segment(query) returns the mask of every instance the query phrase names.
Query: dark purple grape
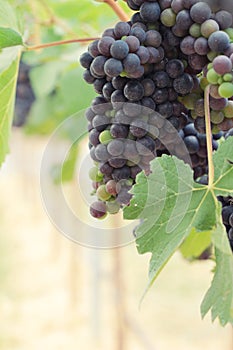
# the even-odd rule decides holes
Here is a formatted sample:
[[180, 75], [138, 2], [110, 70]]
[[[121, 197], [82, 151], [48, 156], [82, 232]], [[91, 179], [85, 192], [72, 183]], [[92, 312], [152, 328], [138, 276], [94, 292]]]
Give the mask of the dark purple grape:
[[144, 95], [144, 90], [143, 86], [140, 82], [132, 80], [125, 85], [124, 90], [124, 94], [126, 98], [130, 101], [139, 101]]
[[98, 57], [96, 56], [100, 55], [100, 53], [98, 47], [99, 39], [96, 40], [89, 44], [88, 49], [88, 51], [93, 58]]
[[98, 144], [95, 148], [95, 156], [99, 161], [104, 162], [108, 161], [110, 157], [109, 153], [107, 151], [107, 146], [103, 144]]
[[140, 119], [134, 119], [131, 124], [130, 127], [130, 131], [134, 136], [139, 138], [143, 137], [147, 134], [148, 128], [148, 126], [146, 122]]
[[191, 7], [190, 11], [190, 15], [193, 21], [200, 24], [207, 20], [211, 17], [211, 10], [209, 6], [209, 5], [204, 2], [198, 2]]
[[93, 57], [88, 53], [90, 52], [84, 52], [80, 57], [80, 61], [79, 59], [81, 66], [82, 64], [82, 67], [89, 69], [91, 64], [93, 60]]
[[115, 25], [114, 32], [115, 36], [117, 39], [121, 39], [123, 36], [127, 36], [129, 34], [131, 27], [130, 29], [130, 25], [126, 22], [119, 22]]
[[98, 49], [101, 54], [107, 57], [109, 57], [111, 56], [110, 51], [110, 49], [112, 45], [115, 41], [112, 37], [106, 36], [105, 36], [99, 40], [98, 45]]
[[129, 51], [129, 47], [125, 41], [121, 40], [117, 40], [111, 45], [110, 52], [112, 56], [112, 57], [117, 59], [122, 60], [128, 55]]
[[130, 30], [130, 35], [133, 36], [137, 38], [141, 44], [143, 44], [146, 38], [146, 34], [145, 29], [144, 31], [141, 27], [135, 26], [137, 27], [132, 27], [131, 32]]
[[138, 38], [134, 36], [131, 35], [125, 38], [125, 42], [127, 45], [129, 49], [130, 54], [131, 53], [135, 53], [138, 50], [140, 46], [140, 42]]
[[208, 44], [211, 50], [215, 52], [222, 52], [228, 49], [230, 43], [228, 35], [223, 31], [216, 31], [209, 36], [208, 40]]
[[184, 137], [184, 141], [185, 145], [187, 148], [190, 154], [194, 154], [198, 152], [199, 150], [199, 143], [197, 137], [193, 135], [188, 136]]
[[140, 46], [138, 50], [136, 51], [136, 55], [139, 57], [141, 65], [142, 64], [146, 64], [148, 61], [150, 57], [150, 54], [147, 48], [143, 46]]
[[123, 64], [124, 70], [129, 74], [134, 72], [138, 70], [140, 66], [140, 60], [139, 58], [136, 54], [132, 53], [131, 53], [124, 59]]
[[191, 92], [193, 88], [194, 85], [192, 77], [189, 74], [185, 73], [184, 74], [174, 80], [173, 85], [174, 88], [177, 93], [181, 95], [185, 95]]
[[159, 19], [161, 11], [160, 8], [159, 4], [156, 2], [144, 2], [140, 8], [140, 15], [143, 20], [147, 22], [155, 22]]
[[215, 19], [216, 21], [219, 25], [222, 30], [226, 29], [232, 26], [232, 14], [224, 10], [219, 10], [215, 15]]
[[127, 138], [127, 137], [129, 130], [128, 126], [126, 125], [120, 124], [116, 123], [118, 124], [113, 124], [110, 129], [110, 132], [113, 138], [123, 138], [123, 139]]
[[182, 61], [178, 59], [171, 59], [173, 60], [169, 60], [166, 65], [166, 72], [168, 73], [169, 77], [173, 78], [173, 79], [177, 78], [184, 73], [184, 66]]
[[110, 58], [105, 62], [104, 69], [105, 74], [109, 76], [110, 77], [115, 77], [121, 74], [123, 70], [123, 66], [120, 60], [118, 60], [114, 58]]
[[158, 31], [154, 30], [150, 30], [146, 32], [146, 38], [144, 44], [147, 46], [151, 46], [157, 48], [161, 45], [162, 39], [161, 35]]
[[107, 146], [107, 150], [110, 155], [114, 157], [116, 157], [122, 155], [124, 150], [124, 142], [122, 140], [118, 139], [113, 139], [115, 140], [110, 141]]

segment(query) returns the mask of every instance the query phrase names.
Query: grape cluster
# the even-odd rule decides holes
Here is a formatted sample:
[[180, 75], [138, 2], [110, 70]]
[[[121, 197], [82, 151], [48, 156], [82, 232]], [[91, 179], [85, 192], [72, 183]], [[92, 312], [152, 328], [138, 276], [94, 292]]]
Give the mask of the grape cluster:
[[30, 111], [31, 106], [35, 99], [34, 93], [31, 86], [29, 74], [31, 67], [21, 61], [20, 63], [19, 72], [16, 90], [15, 116], [13, 121], [13, 125], [17, 127], [19, 127], [23, 126], [26, 122], [27, 117]]
[[188, 163], [194, 170], [194, 179], [197, 179], [208, 172], [205, 127], [204, 89], [210, 83], [210, 112], [213, 136], [213, 150], [217, 149], [217, 140], [233, 126], [233, 91], [232, 66], [233, 44], [231, 44], [232, 32], [232, 15], [225, 10], [214, 10], [205, 2], [197, 0], [126, 0], [128, 6], [135, 11], [130, 21], [117, 23], [114, 28], [106, 29], [101, 38], [92, 42], [85, 53], [80, 56], [80, 63], [85, 68], [84, 80], [93, 86], [98, 95], [86, 113], [88, 124], [90, 153], [95, 165], [90, 171], [90, 177], [93, 182], [93, 190], [98, 200], [91, 205], [90, 212], [94, 217], [103, 218], [108, 213], [117, 213], [121, 207], [129, 204], [131, 196], [128, 191], [135, 182], [136, 175], [143, 170], [148, 175], [150, 171], [149, 164], [151, 160], [164, 154], [174, 154]]

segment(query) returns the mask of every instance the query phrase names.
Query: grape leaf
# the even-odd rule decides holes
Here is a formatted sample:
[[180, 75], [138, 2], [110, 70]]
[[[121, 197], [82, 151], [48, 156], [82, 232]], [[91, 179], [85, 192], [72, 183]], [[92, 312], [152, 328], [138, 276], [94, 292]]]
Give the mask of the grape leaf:
[[[227, 324], [227, 322], [232, 322], [233, 318], [232, 317], [233, 281], [232, 277], [233, 275], [233, 261], [232, 252], [230, 248], [224, 226], [220, 220], [213, 232], [213, 237], [217, 236], [218, 241], [220, 238], [222, 243], [222, 249], [218, 246], [215, 247], [216, 265], [214, 277], [211, 286], [207, 292], [201, 305], [201, 313], [203, 318], [211, 309], [212, 318], [213, 322], [218, 316], [220, 321], [223, 326]], [[213, 244], [215, 241], [213, 238]]]
[[0, 27], [0, 49], [2, 49], [8, 47], [20, 45], [24, 45], [23, 44], [22, 36], [19, 33], [14, 30], [10, 28]]
[[5, 157], [9, 150], [8, 141], [9, 143], [10, 130], [12, 122], [15, 97], [15, 93], [19, 61], [19, 57], [13, 61], [7, 69], [0, 73], [0, 99], [1, 103], [0, 112], [0, 166], [5, 158]]
[[[154, 159], [151, 163], [151, 173], [148, 177], [142, 172], [136, 177], [136, 183], [132, 189], [133, 197], [129, 206], [124, 209], [124, 219], [143, 219], [136, 231], [137, 238], [136, 242], [139, 253], [142, 254], [148, 252], [152, 252], [149, 271], [149, 288], [158, 275], [161, 270], [176, 250], [182, 243], [194, 230], [202, 232], [209, 231], [213, 234], [219, 219], [219, 205], [216, 196], [220, 194], [229, 195], [233, 193], [233, 156], [232, 152], [233, 144], [233, 138], [229, 138], [219, 146], [219, 150], [215, 153], [214, 160], [216, 171], [214, 183], [212, 187], [200, 185], [193, 181], [193, 174], [191, 168], [175, 157], [163, 155], [162, 157]], [[222, 322], [224, 317], [227, 323], [229, 320], [228, 314], [222, 315], [217, 309], [216, 314]]]

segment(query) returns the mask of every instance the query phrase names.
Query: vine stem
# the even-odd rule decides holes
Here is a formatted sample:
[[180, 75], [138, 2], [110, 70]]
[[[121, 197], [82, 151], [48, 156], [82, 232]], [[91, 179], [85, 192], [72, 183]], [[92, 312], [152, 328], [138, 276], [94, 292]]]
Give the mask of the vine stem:
[[119, 18], [120, 19], [125, 22], [129, 21], [129, 17], [119, 5], [113, 0], [103, 0], [103, 2], [104, 2], [110, 6], [117, 15]]
[[205, 118], [206, 134], [207, 146], [208, 166], [209, 171], [208, 172], [208, 186], [211, 187], [212, 187], [214, 180], [214, 167], [213, 158], [212, 139], [211, 125], [210, 114], [209, 97], [210, 89], [210, 85], [207, 85], [205, 89], [204, 95], [205, 113]]
[[100, 38], [82, 38], [80, 39], [74, 39], [58, 41], [47, 43], [42, 44], [38, 45], [30, 46], [26, 46], [26, 50], [29, 51], [42, 49], [51, 47], [56, 46], [68, 44], [75, 43], [80, 43], [84, 42], [93, 41]]

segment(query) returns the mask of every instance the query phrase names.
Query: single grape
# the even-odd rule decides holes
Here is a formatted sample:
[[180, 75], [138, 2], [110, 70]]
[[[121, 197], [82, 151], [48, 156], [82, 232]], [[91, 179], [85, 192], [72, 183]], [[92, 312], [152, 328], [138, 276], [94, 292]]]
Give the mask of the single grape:
[[140, 8], [140, 15], [145, 22], [155, 22], [159, 19], [161, 11], [160, 8], [159, 4], [156, 2], [144, 2]]
[[107, 150], [110, 155], [116, 157], [122, 155], [124, 150], [124, 142], [122, 140], [118, 139], [114, 139], [109, 142], [107, 146]]
[[205, 38], [209, 38], [210, 35], [215, 32], [219, 30], [219, 26], [217, 22], [216, 21], [212, 19], [209, 19], [207, 20], [201, 24], [201, 33]]
[[95, 218], [102, 219], [106, 217], [106, 209], [107, 211], [106, 205], [105, 203], [100, 201], [95, 201], [97, 202], [92, 203], [90, 207], [90, 214]]
[[110, 51], [110, 49], [112, 45], [115, 41], [112, 37], [106, 36], [105, 36], [99, 40], [98, 45], [98, 49], [101, 54], [107, 57], [109, 57], [111, 56]]
[[204, 2], [198, 2], [191, 7], [190, 11], [190, 15], [193, 21], [201, 24], [207, 20], [211, 17], [211, 10], [209, 6]]
[[100, 185], [97, 190], [96, 193], [98, 199], [102, 201], [106, 201], [110, 199], [111, 198], [111, 194], [106, 191], [106, 185]]
[[213, 64], [213, 68], [217, 74], [222, 75], [226, 74], [224, 73], [229, 73], [231, 72], [233, 67], [232, 68], [232, 63], [230, 59], [226, 56], [222, 55], [220, 55], [215, 58], [214, 57]]
[[100, 143], [105, 144], [107, 144], [112, 140], [112, 136], [109, 130], [105, 130], [101, 132], [99, 136], [99, 139]]
[[99, 173], [99, 171], [97, 167], [92, 167], [89, 171], [89, 177], [92, 181], [97, 182], [101, 182], [103, 179], [103, 175]]
[[121, 60], [125, 58], [128, 55], [129, 51], [129, 47], [125, 41], [121, 40], [117, 40], [111, 45], [110, 52], [111, 56], [116, 59]]
[[219, 10], [221, 11], [216, 12], [215, 17], [216, 22], [217, 22], [222, 30], [229, 28], [232, 26], [232, 14], [224, 10]]
[[175, 25], [176, 21], [176, 13], [171, 9], [173, 8], [168, 8], [163, 11], [162, 12], [160, 18], [160, 19], [162, 23], [163, 24], [168, 27], [173, 27], [171, 26]]
[[208, 40], [208, 44], [211, 50], [217, 52], [222, 52], [228, 48], [230, 44], [228, 35], [223, 31], [216, 31], [209, 36]]
[[123, 66], [120, 60], [118, 60], [114, 58], [110, 58], [105, 62], [104, 67], [104, 71], [107, 76], [111, 77], [115, 77], [121, 74], [123, 70]]
[[124, 94], [126, 98], [130, 101], [139, 101], [144, 95], [144, 90], [143, 86], [140, 82], [132, 80], [125, 85], [124, 90]]
[[222, 83], [219, 87], [218, 91], [220, 96], [224, 98], [229, 98], [233, 96], [233, 84], [228, 82], [223, 82], [225, 83]]

